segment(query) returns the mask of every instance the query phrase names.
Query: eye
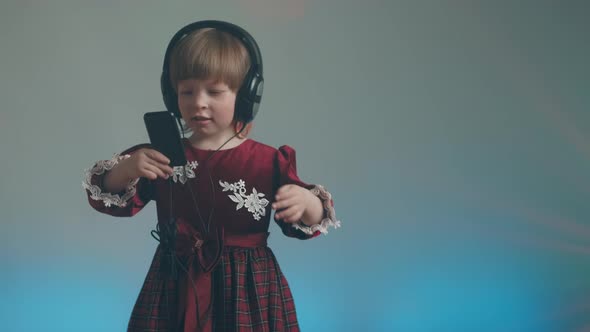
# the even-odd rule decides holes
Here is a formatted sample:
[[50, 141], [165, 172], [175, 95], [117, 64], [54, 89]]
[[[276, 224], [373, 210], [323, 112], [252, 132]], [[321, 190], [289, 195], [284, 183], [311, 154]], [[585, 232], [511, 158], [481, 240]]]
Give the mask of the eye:
[[224, 91], [225, 90], [221, 90], [215, 89], [216, 90], [211, 90], [210, 89], [209, 94], [214, 95], [218, 95], [223, 93]]

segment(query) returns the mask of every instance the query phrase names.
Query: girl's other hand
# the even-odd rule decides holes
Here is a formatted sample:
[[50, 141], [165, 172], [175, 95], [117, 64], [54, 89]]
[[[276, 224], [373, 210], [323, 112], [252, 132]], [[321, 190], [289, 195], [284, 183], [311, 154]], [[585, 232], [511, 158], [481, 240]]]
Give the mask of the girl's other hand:
[[295, 223], [301, 220], [310, 202], [315, 196], [307, 189], [297, 185], [291, 184], [281, 186], [277, 191], [275, 198], [276, 201], [272, 204], [272, 208], [276, 210], [275, 215], [275, 219], [290, 223]]

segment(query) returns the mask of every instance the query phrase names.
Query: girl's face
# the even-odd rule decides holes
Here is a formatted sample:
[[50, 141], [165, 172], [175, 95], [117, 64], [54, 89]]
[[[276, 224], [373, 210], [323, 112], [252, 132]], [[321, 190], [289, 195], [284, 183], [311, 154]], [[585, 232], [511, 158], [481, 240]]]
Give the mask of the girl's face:
[[200, 138], [210, 138], [214, 140], [221, 140], [228, 139], [235, 134], [233, 123], [236, 93], [229, 88], [225, 83], [212, 80], [189, 79], [178, 82], [178, 104], [183, 119], [190, 129]]

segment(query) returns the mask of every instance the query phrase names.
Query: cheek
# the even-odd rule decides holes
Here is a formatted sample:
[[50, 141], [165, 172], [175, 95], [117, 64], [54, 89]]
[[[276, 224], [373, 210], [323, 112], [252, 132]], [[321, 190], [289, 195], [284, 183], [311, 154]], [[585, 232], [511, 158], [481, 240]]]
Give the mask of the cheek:
[[178, 98], [177, 101], [178, 107], [181, 112], [182, 115], [185, 112], [183, 111], [187, 109], [186, 101], [182, 98]]
[[189, 116], [188, 112], [184, 111], [187, 109], [180, 104], [178, 106], [180, 113], [181, 117], [186, 123], [188, 120], [188, 116]]
[[235, 104], [236, 100], [237, 99], [233, 98], [228, 101], [227, 102], [226, 106], [229, 114], [230, 114], [231, 117], [233, 117], [235, 110]]

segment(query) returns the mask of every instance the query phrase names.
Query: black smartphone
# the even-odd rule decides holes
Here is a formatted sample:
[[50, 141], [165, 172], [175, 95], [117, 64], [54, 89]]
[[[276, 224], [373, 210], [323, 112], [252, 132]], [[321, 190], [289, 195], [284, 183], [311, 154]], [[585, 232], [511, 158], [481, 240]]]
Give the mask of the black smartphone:
[[149, 112], [144, 114], [144, 120], [151, 144], [154, 149], [164, 154], [170, 161], [170, 167], [179, 166], [185, 166], [187, 162], [182, 143], [178, 126], [177, 127], [176, 119], [173, 114], [167, 111], [161, 111], [159, 112]]

